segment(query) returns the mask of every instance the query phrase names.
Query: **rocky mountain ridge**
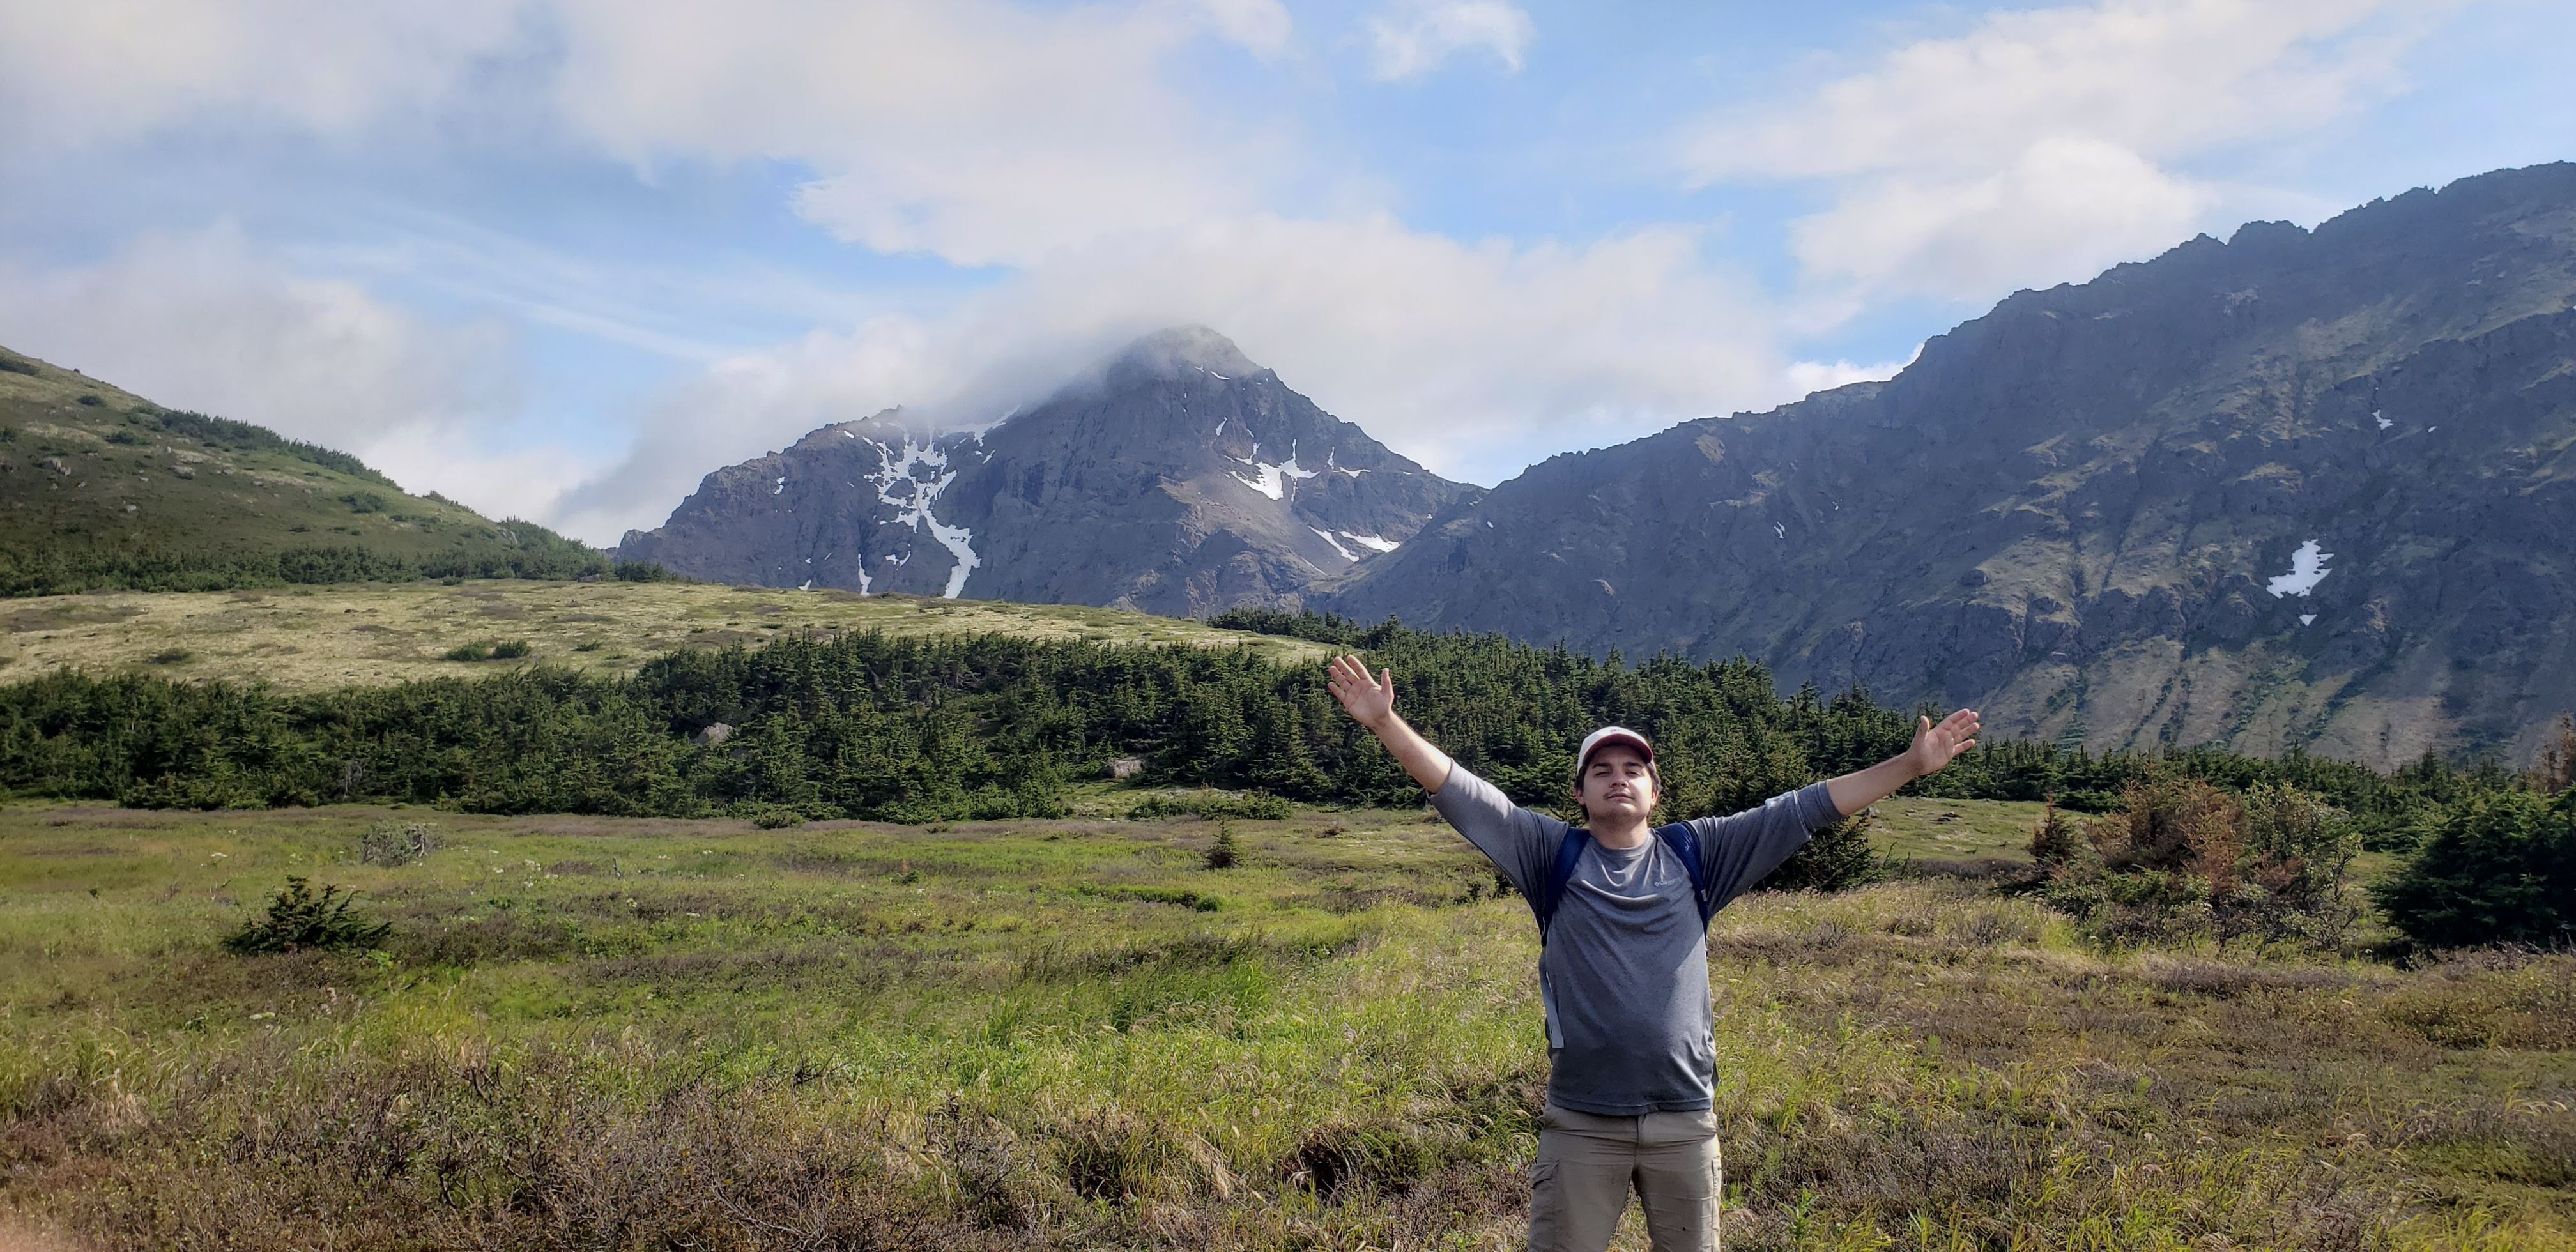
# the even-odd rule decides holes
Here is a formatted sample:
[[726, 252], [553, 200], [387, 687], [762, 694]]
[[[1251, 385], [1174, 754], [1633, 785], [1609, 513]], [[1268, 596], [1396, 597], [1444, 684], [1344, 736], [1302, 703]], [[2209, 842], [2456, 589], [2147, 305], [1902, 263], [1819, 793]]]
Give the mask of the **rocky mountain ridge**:
[[1487, 630], [1594, 650], [1761, 658], [1790, 682], [1863, 683], [1883, 697], [1978, 705], [1996, 732], [2113, 747], [2216, 742], [2263, 753], [2300, 747], [2385, 765], [2462, 747], [2518, 754], [2555, 713], [2576, 704], [2576, 451], [2576, 164], [2489, 174], [2355, 209], [2313, 229], [2261, 222], [2077, 284], [2021, 293], [1928, 344], [1894, 381], [1847, 386], [1765, 414], [1697, 420], [1619, 447], [1556, 457], [1443, 514], [1403, 549], [1309, 602], [1370, 621], [1392, 614], [1417, 627]]

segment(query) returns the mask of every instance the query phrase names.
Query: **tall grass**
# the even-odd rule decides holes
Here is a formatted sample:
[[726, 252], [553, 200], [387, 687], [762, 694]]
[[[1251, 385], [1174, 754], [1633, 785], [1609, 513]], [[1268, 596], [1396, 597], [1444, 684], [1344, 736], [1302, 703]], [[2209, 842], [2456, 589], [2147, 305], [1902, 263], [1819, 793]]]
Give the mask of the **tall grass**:
[[[357, 854], [377, 810], [202, 815], [14, 808], [0, 824], [0, 1204], [113, 1247], [1517, 1247], [1545, 1062], [1528, 914], [1446, 830], [1396, 811], [1231, 822], [1239, 864], [1207, 870], [1213, 823], [1017, 822], [933, 833], [835, 822], [767, 832], [746, 823], [442, 817], [442, 843], [419, 862], [369, 866]], [[2257, 963], [2203, 945], [2104, 955], [2044, 906], [1955, 882], [1904, 881], [1835, 896], [1755, 895], [1721, 914], [1710, 945], [1733, 1248], [2565, 1247], [2576, 1227], [2576, 960], [2497, 954], [2409, 971], [2347, 962]], [[226, 955], [214, 944], [290, 872], [354, 889], [395, 930], [383, 954]]]

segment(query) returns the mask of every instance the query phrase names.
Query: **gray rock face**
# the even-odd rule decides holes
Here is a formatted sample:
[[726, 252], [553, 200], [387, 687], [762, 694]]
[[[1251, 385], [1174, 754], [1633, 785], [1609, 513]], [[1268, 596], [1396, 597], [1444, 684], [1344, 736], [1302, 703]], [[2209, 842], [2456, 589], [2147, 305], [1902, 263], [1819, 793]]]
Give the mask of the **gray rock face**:
[[1894, 381], [1843, 387], [1766, 414], [1694, 421], [1617, 448], [1557, 457], [1440, 516], [1419, 537], [1314, 603], [1358, 618], [1493, 631], [1592, 649], [1757, 657], [1790, 682], [1864, 683], [1883, 698], [1977, 705], [1999, 733], [2119, 746], [2216, 742], [2268, 753], [2295, 745], [2388, 766], [2436, 748], [2522, 752], [2552, 716], [2576, 703], [2576, 164], [2486, 175], [2355, 209], [2315, 229], [2261, 222], [2077, 284], [2020, 293], [1940, 338]]
[[659, 530], [627, 534], [618, 554], [717, 581], [1129, 607], [1172, 615], [1202, 615], [1244, 605], [1296, 607], [1317, 581], [1341, 575], [1410, 539], [1435, 512], [1476, 496], [1478, 489], [1438, 478], [1297, 394], [1214, 332], [1192, 326], [1148, 336], [1046, 402], [980, 432], [933, 434], [911, 429], [896, 412], [816, 430], [785, 451], [713, 472]]

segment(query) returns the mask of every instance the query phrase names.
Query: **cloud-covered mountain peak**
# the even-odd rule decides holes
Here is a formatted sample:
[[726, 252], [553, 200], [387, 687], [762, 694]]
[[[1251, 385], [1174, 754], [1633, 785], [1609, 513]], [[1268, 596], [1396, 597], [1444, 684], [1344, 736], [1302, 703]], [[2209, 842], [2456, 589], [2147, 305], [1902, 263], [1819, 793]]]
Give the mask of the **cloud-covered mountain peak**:
[[1192, 615], [1242, 605], [1297, 605], [1310, 587], [1402, 545], [1438, 513], [1479, 493], [1439, 478], [1315, 405], [1208, 327], [1180, 326], [1145, 337], [1109, 358], [1103, 370], [979, 432], [926, 432], [900, 409], [817, 429], [785, 451], [712, 472], [660, 529], [629, 533], [619, 552], [709, 579], [882, 592], [1121, 605]]
[[1167, 378], [1193, 369], [1231, 378], [1264, 372], [1264, 368], [1248, 358], [1230, 339], [1209, 327], [1193, 324], [1167, 328], [1134, 341], [1112, 358], [1108, 372], [1114, 377], [1132, 371]]

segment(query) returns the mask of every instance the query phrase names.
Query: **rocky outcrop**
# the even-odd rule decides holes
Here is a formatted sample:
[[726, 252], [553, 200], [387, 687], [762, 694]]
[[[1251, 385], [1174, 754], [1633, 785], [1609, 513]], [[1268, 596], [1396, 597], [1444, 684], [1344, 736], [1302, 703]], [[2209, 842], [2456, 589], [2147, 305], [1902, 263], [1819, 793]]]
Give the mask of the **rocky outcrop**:
[[1191, 326], [1144, 338], [1044, 403], [977, 432], [918, 431], [897, 412], [821, 428], [784, 451], [713, 472], [659, 530], [627, 534], [620, 557], [658, 561], [684, 574], [724, 581], [1138, 608], [1171, 615], [1201, 615], [1241, 605], [1298, 606], [1311, 586], [1398, 548], [1438, 511], [1473, 497], [1477, 489], [1441, 479], [1316, 406], [1213, 331]]
[[2020, 294], [1936, 340], [1894, 381], [1845, 387], [1766, 414], [1694, 421], [1628, 445], [1550, 459], [1480, 499], [1462, 503], [1319, 604], [1364, 619], [1486, 630], [1591, 649], [1758, 657], [1791, 682], [1864, 683], [1883, 698], [1977, 705], [2000, 733], [2120, 746], [2217, 742], [2266, 753], [2296, 746], [2388, 765], [2437, 749], [2520, 750], [2576, 699], [2576, 313], [2576, 165], [2486, 175], [2353, 210], [2313, 230], [2261, 222], [2077, 284]]

